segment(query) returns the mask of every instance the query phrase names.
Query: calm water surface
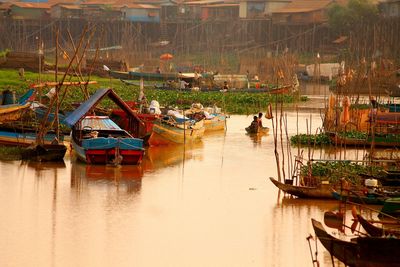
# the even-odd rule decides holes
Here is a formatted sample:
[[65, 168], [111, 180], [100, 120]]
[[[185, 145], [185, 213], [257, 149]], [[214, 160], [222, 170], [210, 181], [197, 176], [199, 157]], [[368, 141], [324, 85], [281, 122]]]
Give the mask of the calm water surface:
[[[246, 135], [244, 128], [251, 122], [252, 116], [236, 116], [229, 118], [227, 133], [207, 135], [201, 143], [192, 147], [150, 148], [142, 165], [117, 167], [91, 166], [78, 162], [70, 155], [66, 156], [64, 164], [44, 164], [16, 162], [0, 162], [0, 209], [2, 213], [0, 224], [0, 266], [312, 266], [310, 253], [306, 237], [314, 233], [309, 218], [323, 219], [323, 212], [338, 207], [335, 201], [308, 201], [284, 198], [267, 178], [277, 176], [272, 133], [256, 139]], [[306, 132], [306, 121], [313, 120], [313, 129], [321, 125], [319, 113], [298, 113], [292, 111], [287, 113], [289, 135], [297, 132], [297, 121], [302, 132]], [[318, 260], [322, 266], [332, 266], [329, 255], [318, 243]], [[264, 124], [271, 127], [271, 121], [264, 120]], [[317, 151], [319, 156], [325, 152]]]

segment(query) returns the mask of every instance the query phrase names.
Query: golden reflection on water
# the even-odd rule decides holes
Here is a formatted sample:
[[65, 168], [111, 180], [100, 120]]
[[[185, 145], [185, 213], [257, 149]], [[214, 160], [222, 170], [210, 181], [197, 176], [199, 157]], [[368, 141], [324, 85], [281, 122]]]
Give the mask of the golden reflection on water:
[[[247, 135], [245, 129], [253, 117], [233, 115], [229, 120], [226, 133], [205, 135], [203, 141], [190, 147], [181, 146], [151, 147], [147, 149], [141, 166], [99, 166], [87, 165], [68, 155], [62, 164], [23, 162], [0, 162], [0, 209], [3, 214], [0, 224], [0, 266], [258, 266], [311, 266], [311, 257], [306, 237], [313, 233], [310, 218], [323, 219], [323, 212], [335, 208], [335, 202], [301, 200], [284, 198], [267, 178], [277, 176], [272, 132], [264, 136], [254, 138]], [[288, 132], [293, 135], [296, 131], [296, 112], [288, 113]], [[331, 266], [330, 258], [319, 243], [320, 266]], [[314, 157], [326, 156], [334, 158], [337, 152], [326, 152], [316, 149]], [[306, 128], [304, 121], [308, 114], [300, 114], [301, 130]], [[320, 123], [320, 118], [314, 114], [313, 125]], [[356, 156], [356, 152], [347, 151], [346, 157]], [[271, 121], [263, 121], [264, 125], [271, 127]]]

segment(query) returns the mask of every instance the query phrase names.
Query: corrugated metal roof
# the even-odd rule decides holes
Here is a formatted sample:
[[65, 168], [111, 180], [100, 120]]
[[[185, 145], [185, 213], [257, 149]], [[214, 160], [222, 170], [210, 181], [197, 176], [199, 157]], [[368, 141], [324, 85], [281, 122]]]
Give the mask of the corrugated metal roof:
[[273, 12], [273, 14], [278, 13], [299, 13], [310, 12], [320, 10], [325, 8], [330, 4], [334, 2], [333, 0], [297, 0], [288, 4], [284, 7], [280, 9]]
[[117, 124], [108, 117], [102, 116], [85, 116], [80, 123], [81, 128], [82, 130], [85, 126], [89, 127], [93, 130], [122, 130]]

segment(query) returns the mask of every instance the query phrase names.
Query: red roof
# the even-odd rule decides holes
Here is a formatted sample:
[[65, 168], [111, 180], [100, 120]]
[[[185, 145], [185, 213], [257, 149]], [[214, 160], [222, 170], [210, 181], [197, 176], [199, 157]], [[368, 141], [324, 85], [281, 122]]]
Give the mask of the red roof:
[[159, 9], [161, 8], [154, 5], [142, 4], [136, 4], [132, 3], [130, 4], [125, 4], [117, 5], [117, 6], [129, 8], [134, 9]]
[[22, 8], [28, 8], [45, 9], [51, 9], [49, 8], [53, 5], [52, 4], [46, 3], [28, 3], [16, 2], [11, 5], [12, 6], [16, 6]]

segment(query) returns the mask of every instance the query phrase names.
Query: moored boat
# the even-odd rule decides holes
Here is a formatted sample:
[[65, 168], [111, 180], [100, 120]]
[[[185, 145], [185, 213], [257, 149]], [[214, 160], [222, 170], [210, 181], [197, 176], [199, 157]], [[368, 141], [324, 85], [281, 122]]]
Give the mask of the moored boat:
[[270, 179], [275, 186], [286, 193], [300, 198], [304, 198], [325, 199], [333, 199], [332, 193], [332, 189], [331, 185], [327, 184], [322, 184], [318, 186], [298, 186], [290, 184], [283, 183], [278, 181], [271, 177], [270, 178]]
[[72, 128], [71, 137], [71, 143], [78, 158], [87, 163], [92, 164], [138, 164], [141, 162], [144, 152], [142, 139], [132, 137], [129, 133], [122, 129], [106, 116], [85, 116], [81, 121]]
[[369, 235], [373, 237], [380, 237], [388, 235], [397, 236], [395, 237], [400, 237], [400, 229], [396, 228], [397, 229], [380, 227], [376, 226], [372, 223], [359, 214], [357, 214], [357, 220], [361, 225], [367, 233]]
[[329, 253], [347, 266], [361, 267], [396, 267], [400, 266], [397, 253], [400, 248], [400, 239], [395, 238], [377, 237], [359, 237], [355, 238], [350, 241], [341, 240], [331, 235], [326, 231], [321, 223], [315, 219], [311, 219], [315, 234], [325, 248]]
[[138, 133], [142, 124], [135, 114], [123, 100], [119, 98], [113, 90], [109, 89], [98, 89], [96, 93], [83, 103], [65, 119], [65, 123], [72, 128], [71, 135], [71, 143], [79, 159], [91, 164], [140, 164], [144, 153], [143, 140], [132, 136], [131, 134], [121, 128], [107, 116], [87, 115], [92, 113], [96, 105], [106, 96], [107, 96], [125, 112], [131, 123], [136, 123], [136, 130]]
[[[27, 130], [19, 129], [10, 129], [0, 128], [0, 144], [7, 145], [14, 145], [23, 147], [27, 147], [35, 143], [37, 138], [37, 132], [33, 130], [25, 129]], [[56, 135], [54, 132], [50, 132], [45, 135], [44, 134], [43, 140], [45, 145], [49, 145], [56, 139]], [[59, 137], [59, 141], [63, 141], [64, 137], [65, 136], [61, 135]]]
[[62, 161], [64, 157], [67, 150], [67, 147], [63, 144], [35, 144], [37, 145], [30, 146], [26, 148], [25, 149], [22, 153], [22, 158], [37, 161]]
[[[29, 89], [18, 101], [18, 103], [13, 103], [0, 105], [0, 123], [11, 122], [18, 120], [22, 117], [25, 112], [29, 111], [31, 104], [35, 97], [34, 90], [35, 89]], [[7, 103], [8, 102], [2, 100], [6, 100], [5, 94], [8, 92], [3, 92], [2, 97], [1, 99], [3, 103]]]
[[166, 116], [161, 119], [154, 122], [153, 126], [153, 130], [149, 140], [149, 145], [167, 145], [180, 144], [191, 143], [200, 141], [204, 134], [205, 130], [204, 123], [204, 119], [197, 122], [193, 121], [186, 120], [181, 122], [177, 121], [171, 116]]

